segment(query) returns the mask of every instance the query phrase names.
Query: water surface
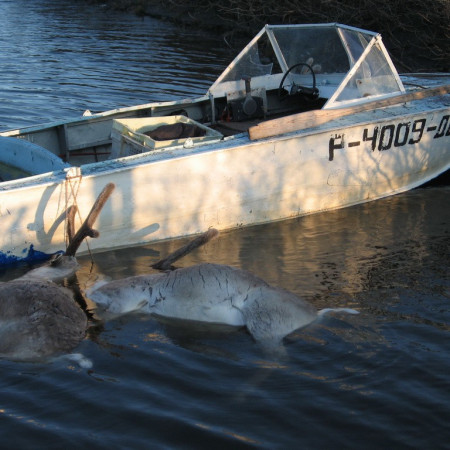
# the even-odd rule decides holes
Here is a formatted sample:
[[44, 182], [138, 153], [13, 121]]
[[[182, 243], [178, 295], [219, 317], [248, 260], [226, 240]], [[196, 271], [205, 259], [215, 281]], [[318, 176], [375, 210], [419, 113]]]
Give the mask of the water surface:
[[0, 100], [0, 130], [79, 116], [87, 109], [96, 112], [150, 102], [204, 95], [211, 84], [227, 65], [233, 53], [221, 37], [186, 27], [181, 28], [168, 23], [112, 11], [103, 6], [89, 5], [85, 2], [38, 0], [0, 0]]

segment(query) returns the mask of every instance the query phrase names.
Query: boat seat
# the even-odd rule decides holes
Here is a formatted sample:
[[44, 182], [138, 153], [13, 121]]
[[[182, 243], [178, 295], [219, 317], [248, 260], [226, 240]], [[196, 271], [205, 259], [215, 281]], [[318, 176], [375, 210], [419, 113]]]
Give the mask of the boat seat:
[[36, 175], [63, 169], [71, 166], [60, 158], [48, 150], [24, 139], [20, 139], [12, 137], [0, 137], [0, 163], [6, 166], [16, 168], [25, 173], [31, 175]]

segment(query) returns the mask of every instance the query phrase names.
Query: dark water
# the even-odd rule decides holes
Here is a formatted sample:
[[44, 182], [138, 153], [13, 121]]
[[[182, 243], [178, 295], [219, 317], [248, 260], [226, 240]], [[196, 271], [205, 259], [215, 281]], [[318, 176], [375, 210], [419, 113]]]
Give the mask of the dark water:
[[182, 97], [203, 95], [230, 60], [230, 51], [221, 37], [215, 37], [192, 28], [182, 28], [147, 18], [141, 19], [121, 13], [113, 12], [105, 7], [88, 5], [84, 1], [52, 0], [0, 0], [0, 129], [7, 129], [65, 118], [81, 116], [86, 109], [95, 112], [150, 102], [170, 100]]
[[[273, 284], [290, 290], [320, 307], [350, 307], [361, 311], [359, 315], [330, 315], [289, 336], [278, 353], [267, 353], [242, 329], [160, 321], [135, 313], [103, 324], [92, 317], [88, 338], [77, 349], [94, 364], [90, 370], [62, 358], [45, 364], [23, 364], [0, 360], [0, 432], [2, 448], [266, 448], [292, 449], [449, 448], [450, 436], [450, 255], [450, 186], [425, 188], [361, 206], [223, 234], [179, 263], [184, 266], [200, 262], [223, 263], [250, 270]], [[2, 1], [0, 67], [3, 82], [11, 71], [9, 82], [1, 84], [0, 122], [9, 128], [41, 119], [75, 115], [86, 108], [100, 109], [203, 92], [225, 62], [226, 49], [220, 39], [147, 19], [143, 21], [95, 8], [85, 10], [60, 2]], [[105, 276], [116, 278], [149, 272], [149, 265], [186, 241], [177, 241], [105, 253], [82, 258], [78, 281], [83, 289]], [[164, 61], [156, 65], [151, 55], [139, 66], [139, 55], [157, 44]], [[27, 53], [33, 60], [34, 69], [27, 68]], [[65, 58], [67, 50], [78, 62]]]

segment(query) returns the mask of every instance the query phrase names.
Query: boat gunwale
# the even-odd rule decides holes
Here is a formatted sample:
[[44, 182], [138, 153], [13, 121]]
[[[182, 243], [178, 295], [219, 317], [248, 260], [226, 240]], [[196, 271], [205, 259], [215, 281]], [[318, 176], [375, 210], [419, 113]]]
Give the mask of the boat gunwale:
[[[233, 150], [238, 150], [242, 147], [253, 147], [258, 145], [301, 138], [325, 132], [331, 132], [366, 125], [376, 125], [384, 122], [389, 119], [400, 120], [415, 116], [419, 113], [418, 109], [406, 113], [405, 108], [412, 108], [408, 104], [413, 102], [407, 102], [392, 106], [358, 113], [354, 115], [336, 118], [324, 124], [290, 132], [275, 136], [255, 140], [251, 140], [246, 132], [212, 143], [205, 143], [189, 148], [180, 145], [167, 148], [156, 151], [152, 150], [147, 152], [104, 161], [80, 165], [23, 178], [0, 183], [0, 192], [6, 192], [12, 189], [24, 189], [35, 186], [48, 186], [62, 183], [66, 181], [70, 170], [75, 167], [80, 170], [80, 177], [92, 177], [126, 171], [139, 166], [158, 164], [210, 153], [218, 153]], [[370, 118], [350, 123], [344, 123], [358, 116], [365, 116], [383, 113], [387, 110], [391, 111], [396, 108], [403, 111], [401, 115]], [[432, 114], [446, 111], [450, 106], [443, 105], [440, 107], [420, 109], [421, 113]], [[429, 99], [414, 100], [415, 103], [430, 101]], [[445, 95], [450, 98], [450, 94]]]

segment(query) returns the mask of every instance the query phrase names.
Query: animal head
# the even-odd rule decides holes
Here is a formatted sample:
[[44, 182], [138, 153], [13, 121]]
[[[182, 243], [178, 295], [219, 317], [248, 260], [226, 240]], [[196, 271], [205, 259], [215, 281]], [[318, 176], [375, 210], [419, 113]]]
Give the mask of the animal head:
[[21, 279], [34, 280], [49, 280], [55, 282], [59, 282], [66, 278], [73, 276], [80, 267], [75, 257], [73, 256], [68, 256], [60, 254], [56, 254], [47, 262], [43, 265], [26, 273]]
[[101, 309], [112, 315], [123, 314], [141, 309], [148, 305], [151, 299], [153, 288], [154, 280], [164, 275], [160, 274], [146, 275], [135, 276], [123, 279], [115, 280], [106, 283], [103, 281], [97, 283], [89, 289], [87, 293], [90, 299], [94, 301], [97, 305]]

